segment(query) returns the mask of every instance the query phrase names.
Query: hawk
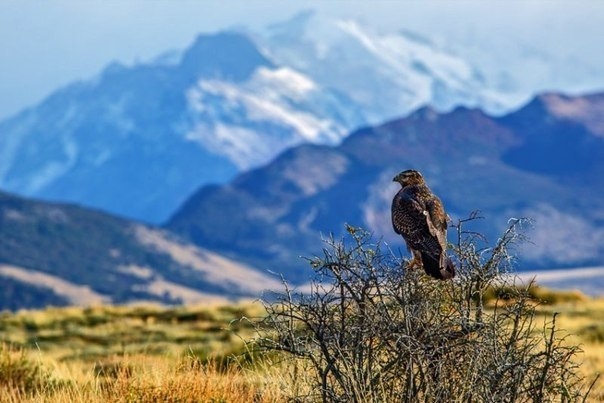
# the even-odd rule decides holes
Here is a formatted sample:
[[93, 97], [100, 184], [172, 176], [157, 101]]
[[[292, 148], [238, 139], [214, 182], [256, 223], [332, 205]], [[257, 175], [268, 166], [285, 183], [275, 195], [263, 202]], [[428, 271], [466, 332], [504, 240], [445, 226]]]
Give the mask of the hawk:
[[407, 264], [409, 268], [423, 267], [427, 274], [437, 279], [452, 279], [455, 275], [455, 267], [446, 252], [447, 242], [446, 232], [447, 228], [447, 217], [440, 199], [431, 192], [420, 173], [415, 170], [406, 170], [394, 177], [393, 181], [400, 183], [402, 187], [394, 197], [392, 204], [392, 222], [394, 231], [402, 236], [413, 256], [413, 260]]

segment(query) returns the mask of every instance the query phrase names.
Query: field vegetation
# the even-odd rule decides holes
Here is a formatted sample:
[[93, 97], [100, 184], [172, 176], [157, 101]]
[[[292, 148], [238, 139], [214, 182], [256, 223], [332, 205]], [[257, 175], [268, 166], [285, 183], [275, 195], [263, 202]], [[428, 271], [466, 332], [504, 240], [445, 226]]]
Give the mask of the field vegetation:
[[247, 302], [232, 305], [193, 307], [126, 306], [103, 306], [87, 308], [51, 308], [33, 311], [5, 312], [0, 315], [0, 385], [2, 402], [75, 402], [136, 402], [159, 401], [196, 402], [223, 402], [280, 401], [280, 388], [270, 386], [277, 377], [271, 374], [268, 366], [262, 369], [254, 367], [250, 353], [246, 353], [244, 339], [252, 335], [251, 321], [243, 318], [259, 317], [262, 308], [256, 303]]
[[456, 281], [434, 281], [418, 271], [406, 271], [402, 261], [360, 229], [348, 228], [349, 240], [327, 239], [323, 255], [308, 259], [317, 275], [303, 296], [287, 287], [261, 301], [249, 301], [228, 305], [174, 307], [144, 305], [55, 308], [0, 313], [0, 402], [315, 402], [464, 401], [547, 402], [604, 401], [604, 384], [596, 378], [604, 369], [604, 299], [590, 298], [577, 292], [545, 290], [532, 283], [523, 284], [506, 274], [511, 247], [519, 238], [514, 222], [494, 247], [477, 248], [475, 234], [459, 231], [459, 243], [453, 247], [459, 271]]
[[[274, 357], [259, 357], [246, 350], [244, 341], [256, 334], [251, 319], [263, 316], [263, 309], [259, 303], [252, 301], [228, 306], [184, 307], [136, 306], [80, 308], [51, 308], [33, 311], [7, 312], [0, 314], [0, 402], [148, 402], [157, 401], [190, 402], [285, 402], [289, 395], [309, 386], [301, 384], [304, 378]], [[580, 346], [582, 350], [575, 358], [581, 374], [591, 379], [604, 370], [604, 299], [589, 298], [578, 293], [558, 292], [536, 288], [537, 292], [556, 297], [553, 302], [541, 302], [535, 310], [544, 324], [557, 312], [558, 327], [568, 336], [566, 343]], [[604, 397], [604, 389], [599, 381], [588, 401], [601, 401]], [[293, 386], [288, 381], [297, 376], [301, 383]]]

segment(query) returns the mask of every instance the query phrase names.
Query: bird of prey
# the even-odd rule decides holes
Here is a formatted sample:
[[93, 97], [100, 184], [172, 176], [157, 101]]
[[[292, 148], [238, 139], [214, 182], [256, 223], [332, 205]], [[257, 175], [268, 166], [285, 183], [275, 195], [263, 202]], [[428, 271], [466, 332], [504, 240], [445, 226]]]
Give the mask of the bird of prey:
[[428, 187], [420, 173], [415, 170], [406, 170], [394, 177], [393, 181], [400, 183], [402, 187], [395, 196], [392, 203], [392, 223], [395, 232], [403, 237], [413, 258], [408, 264], [408, 268], [423, 268], [427, 274], [437, 279], [452, 279], [455, 275], [455, 267], [446, 252], [447, 242], [446, 232], [447, 228], [447, 217], [441, 201]]

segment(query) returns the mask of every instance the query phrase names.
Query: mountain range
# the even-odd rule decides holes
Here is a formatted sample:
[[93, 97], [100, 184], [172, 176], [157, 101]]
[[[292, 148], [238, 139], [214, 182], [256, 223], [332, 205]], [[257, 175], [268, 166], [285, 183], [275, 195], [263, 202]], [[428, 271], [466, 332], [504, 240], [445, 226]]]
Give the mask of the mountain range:
[[368, 229], [404, 255], [404, 243], [391, 229], [390, 204], [397, 187], [391, 180], [399, 171], [411, 168], [420, 170], [433, 190], [440, 196], [453, 222], [467, 217], [476, 210], [485, 218], [472, 224], [471, 229], [485, 234], [491, 243], [495, 242], [512, 217], [533, 218], [534, 226], [526, 229], [531, 242], [519, 251], [520, 270], [604, 264], [604, 180], [604, 127], [600, 117], [604, 107], [604, 93], [571, 98], [554, 92], [539, 96], [519, 110], [500, 117], [493, 117], [479, 110], [460, 107], [450, 112], [440, 113], [429, 107], [420, 109], [408, 117], [355, 131], [338, 146], [304, 145], [287, 150], [269, 164], [242, 174], [226, 185], [203, 187], [186, 202], [167, 224], [167, 228], [197, 244], [258, 267], [284, 272], [294, 281], [302, 281], [309, 277], [309, 270], [300, 256], [312, 257], [323, 249], [319, 234], [341, 236], [346, 223]]
[[[163, 227], [152, 226], [95, 210], [69, 204], [43, 202], [0, 192], [0, 275], [3, 285], [0, 309], [13, 309], [51, 305], [151, 302], [178, 304], [256, 297], [264, 290], [282, 288], [276, 272], [295, 285], [304, 284], [313, 273], [306, 260], [322, 252], [322, 238], [343, 236], [345, 224], [366, 228], [398, 254], [407, 255], [402, 239], [394, 234], [390, 221], [390, 202], [397, 189], [391, 178], [402, 169], [420, 169], [432, 189], [441, 197], [453, 223], [479, 209], [484, 219], [471, 222], [467, 229], [484, 233], [492, 245], [513, 216], [533, 218], [534, 226], [526, 229], [530, 242], [516, 251], [519, 270], [604, 265], [604, 182], [604, 126], [600, 118], [604, 110], [604, 93], [575, 97], [548, 92], [515, 112], [496, 118], [480, 110], [461, 107], [445, 114], [425, 106], [407, 117], [356, 130], [337, 146], [304, 144], [286, 150], [269, 163], [241, 174], [227, 184], [204, 185], [182, 205]], [[580, 286], [595, 294], [593, 277], [602, 271], [592, 268], [583, 271]], [[572, 271], [552, 273], [551, 285], [573, 284]], [[455, 242], [455, 228], [449, 232], [449, 240]]]
[[362, 115], [345, 96], [318, 87], [311, 79], [286, 67], [277, 66], [267, 59], [247, 37], [232, 31], [209, 35], [202, 35], [176, 60], [164, 57], [150, 63], [132, 67], [112, 64], [93, 80], [72, 84], [52, 94], [40, 104], [0, 123], [0, 187], [4, 190], [42, 199], [77, 203], [148, 222], [161, 222], [201, 184], [226, 181], [243, 169], [265, 162], [287, 147], [304, 142], [337, 143], [351, 128], [364, 121]]
[[[329, 20], [307, 11], [258, 33], [241, 28], [198, 36], [190, 47], [130, 66], [114, 62], [95, 77], [60, 88], [41, 102], [0, 123], [0, 276], [3, 282], [0, 310], [51, 305], [138, 302], [184, 303], [252, 297], [281, 284], [268, 271], [280, 273], [295, 284], [303, 284], [312, 273], [304, 259], [322, 252], [322, 237], [343, 235], [345, 223], [366, 228], [402, 256], [407, 253], [402, 239], [392, 232], [389, 205], [397, 188], [391, 178], [402, 169], [418, 168], [443, 201], [453, 223], [478, 209], [484, 219], [471, 222], [471, 229], [484, 233], [492, 244], [512, 217], [530, 217], [535, 224], [526, 231], [532, 242], [518, 250], [520, 270], [604, 265], [604, 122], [604, 94], [566, 95], [561, 90], [530, 96], [549, 83], [560, 89], [577, 78], [563, 75], [550, 55], [523, 51], [507, 63], [484, 62], [472, 57], [477, 50], [448, 46], [408, 31], [382, 33], [351, 20]], [[505, 66], [520, 72], [530, 71], [531, 78], [510, 75]]]
[[[485, 58], [475, 58], [476, 48], [438, 42], [409, 31], [381, 32], [353, 20], [331, 19], [305, 11], [288, 20], [254, 33], [244, 28], [200, 35], [184, 51], [170, 51], [148, 61], [128, 66], [114, 62], [93, 78], [60, 88], [40, 103], [0, 123], [0, 189], [27, 197], [80, 204], [156, 225], [165, 222], [198, 187], [207, 184], [224, 184], [248, 169], [263, 166], [288, 147], [304, 143], [338, 145], [353, 129], [404, 116], [428, 104], [441, 113], [462, 105], [501, 115], [517, 107], [550, 82], [544, 78], [557, 77], [556, 88], [566, 87], [556, 66], [554, 57], [524, 50], [505, 63], [484, 63]], [[504, 65], [543, 78], [526, 80], [505, 70]], [[577, 82], [577, 76], [565, 80]]]

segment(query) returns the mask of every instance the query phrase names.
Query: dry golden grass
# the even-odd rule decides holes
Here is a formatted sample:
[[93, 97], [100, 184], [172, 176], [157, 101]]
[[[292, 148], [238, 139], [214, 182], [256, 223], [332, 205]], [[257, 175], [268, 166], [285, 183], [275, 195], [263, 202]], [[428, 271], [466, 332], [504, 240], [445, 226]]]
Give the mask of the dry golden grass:
[[225, 369], [215, 363], [203, 363], [193, 360], [179, 360], [174, 358], [139, 355], [111, 359], [98, 366], [92, 368], [76, 363], [50, 365], [50, 377], [35, 387], [22, 388], [17, 384], [4, 386], [4, 392], [0, 398], [0, 402], [84, 402], [88, 403], [115, 402], [277, 402], [285, 401], [278, 386], [266, 381], [272, 378], [265, 373], [245, 370], [232, 366]]
[[0, 402], [150, 402], [154, 401], [181, 402], [282, 402], [281, 388], [272, 384], [279, 381], [279, 376], [270, 373], [269, 367], [251, 366], [229, 361], [229, 357], [245, 356], [243, 338], [252, 336], [250, 322], [240, 318], [259, 316], [261, 307], [252, 303], [228, 305], [168, 308], [154, 306], [74, 308], [52, 308], [36, 311], [23, 311], [13, 314], [3, 312], [0, 316], [0, 389]]
[[[303, 369], [271, 363], [269, 358], [250, 362], [241, 340], [253, 336], [253, 327], [241, 317], [257, 318], [263, 313], [260, 305], [249, 302], [244, 304], [170, 308], [154, 306], [75, 308], [50, 308], [45, 310], [0, 313], [0, 402], [164, 402], [285, 402], [290, 394], [302, 395], [307, 386]], [[580, 345], [584, 353], [576, 359], [581, 360], [581, 371], [590, 378], [604, 371], [604, 299], [581, 298], [555, 298], [556, 303], [539, 305], [538, 311], [544, 321], [550, 320], [554, 312], [559, 312], [556, 323], [569, 334], [567, 343]], [[590, 401], [604, 401], [604, 381], [599, 381]], [[227, 365], [228, 357], [237, 356], [242, 360]]]
[[243, 345], [241, 338], [252, 334], [250, 322], [239, 320], [243, 317], [257, 317], [261, 311], [261, 306], [250, 302], [239, 304], [167, 308], [156, 306], [103, 306], [88, 308], [51, 308], [44, 310], [0, 314], [0, 340], [38, 355], [55, 359], [61, 362], [77, 361], [94, 362], [109, 356], [142, 354], [155, 356], [188, 354], [204, 359], [211, 355], [220, 357], [234, 353]]
[[590, 401], [599, 402], [604, 401], [604, 364], [604, 298], [593, 299], [583, 296], [579, 299], [571, 299], [553, 304], [543, 304], [538, 307], [538, 312], [543, 315], [545, 319], [551, 318], [557, 312], [557, 325], [567, 337], [566, 342], [570, 345], [578, 345], [583, 352], [577, 358], [581, 373], [589, 379], [593, 379], [599, 374], [603, 374], [597, 383], [590, 397]]

